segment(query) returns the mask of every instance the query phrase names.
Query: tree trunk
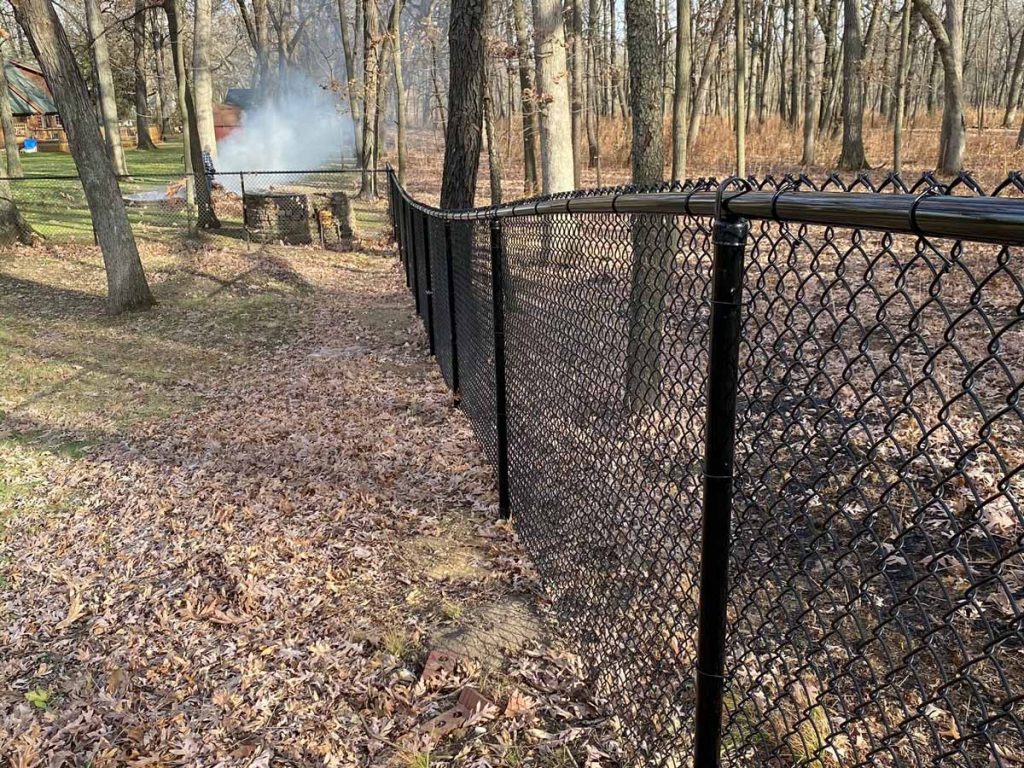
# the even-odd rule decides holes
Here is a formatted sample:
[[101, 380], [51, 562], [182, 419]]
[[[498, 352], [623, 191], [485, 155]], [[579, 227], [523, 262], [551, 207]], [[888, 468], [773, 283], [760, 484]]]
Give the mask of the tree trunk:
[[900, 38], [896, 77], [896, 86], [893, 133], [893, 171], [898, 174], [902, 172], [902, 135], [906, 101], [906, 83], [909, 71], [909, 45], [911, 22], [912, 0], [904, 0], [904, 5], [901, 15]]
[[[6, 71], [8, 61], [6, 40], [0, 35], [0, 127], [2, 127], [6, 162], [6, 170], [9, 177], [22, 177], [23, 173], [17, 141]], [[8, 188], [6, 200], [12, 199]], [[0, 227], [5, 232], [6, 228]]]
[[815, 147], [818, 106], [817, 102], [819, 91], [816, 81], [817, 77], [816, 42], [815, 28], [816, 16], [815, 0], [807, 0], [804, 17], [804, 42], [806, 79], [803, 90], [804, 101], [803, 148], [802, 164], [809, 167], [815, 163]]
[[17, 206], [12, 193], [10, 182], [5, 179], [0, 181], [0, 246], [9, 246], [17, 242], [26, 245], [31, 245], [36, 241], [36, 236], [30, 225], [25, 221]]
[[[660, 362], [664, 324], [663, 306], [672, 272], [675, 251], [669, 242], [670, 220], [660, 216], [643, 216], [632, 219], [632, 263], [625, 379], [626, 402], [633, 412], [658, 405], [660, 390]], [[656, 35], [654, 0], [625, 0], [627, 53], [629, 58], [630, 107], [632, 115], [632, 181], [637, 186], [653, 185], [663, 180], [664, 156], [659, 76], [662, 50]]]
[[394, 0], [389, 23], [389, 32], [392, 50], [396, 101], [397, 149], [398, 173], [399, 182], [404, 185], [405, 181], [406, 155], [406, 97], [402, 71], [401, 28], [401, 14], [404, 8], [404, 0]]
[[945, 0], [945, 19], [941, 21], [927, 0], [914, 0], [916, 6], [933, 34], [943, 70], [944, 80], [944, 101], [939, 156], [937, 167], [939, 174], [954, 175], [961, 171], [963, 155], [966, 145], [966, 127], [963, 109], [963, 0]]
[[361, 143], [361, 138], [359, 130], [359, 106], [356, 91], [358, 83], [352, 41], [349, 35], [346, 7], [346, 0], [337, 0], [340, 34], [346, 71], [345, 93], [349, 104], [351, 118], [352, 142], [357, 157], [362, 158]]
[[535, 0], [534, 9], [535, 50], [540, 123], [540, 144], [543, 193], [549, 194], [573, 189], [574, 182], [571, 120], [564, 26], [560, 0]]
[[169, 36], [177, 86], [177, 98], [182, 124], [187, 196], [187, 204], [197, 206], [197, 226], [202, 229], [221, 227], [213, 206], [210, 186], [198, 139], [198, 133], [192, 96], [186, 69], [181, 20], [177, 12], [176, 0], [162, 0], [168, 24]]
[[20, 0], [14, 8], [18, 21], [25, 32], [62, 116], [70, 147], [91, 213], [97, 239], [103, 255], [108, 290], [107, 305], [112, 313], [149, 307], [153, 301], [127, 216], [113, 166], [106, 152], [87, 87], [76, 62], [73, 51], [50, 0]]
[[527, 196], [535, 194], [540, 190], [540, 182], [538, 177], [539, 149], [539, 119], [534, 81], [533, 66], [527, 29], [524, 0], [512, 0], [513, 19], [515, 31], [521, 101], [522, 108], [521, 113], [524, 154], [524, 189]]
[[715, 21], [709, 41], [708, 52], [702, 67], [690, 111], [690, 119], [687, 132], [687, 146], [692, 148], [698, 134], [704, 110], [712, 73], [717, 72], [717, 62], [720, 56], [722, 47], [721, 43], [731, 18], [733, 6], [732, 0], [724, 0]]
[[689, 118], [692, 61], [691, 40], [691, 0], [677, 0], [676, 30], [675, 73], [673, 100], [672, 136], [672, 178], [681, 181], [686, 179], [687, 151], [687, 125]]
[[868, 167], [863, 142], [863, 117], [864, 99], [863, 76], [863, 42], [859, 0], [844, 0], [844, 26], [843, 41], [844, 51], [843, 74], [843, 126], [842, 149], [838, 164], [841, 170], [860, 170]]
[[135, 110], [136, 114], [137, 148], [141, 150], [152, 150], [156, 148], [149, 134], [148, 93], [146, 71], [146, 35], [145, 31], [146, 21], [146, 5], [145, 0], [135, 0], [132, 30]]
[[488, 157], [490, 190], [490, 201], [493, 206], [502, 203], [502, 166], [499, 149], [494, 132], [493, 108], [490, 90], [485, 82], [483, 105], [484, 109], [483, 118], [483, 125], [485, 134]]
[[745, 151], [746, 147], [746, 89], [747, 65], [746, 0], [734, 0], [735, 4], [736, 26], [734, 87], [735, 109], [735, 117], [734, 124], [736, 148], [736, 175], [740, 177], [746, 177]]
[[379, 14], [376, 0], [362, 0], [364, 31], [363, 61], [364, 65], [364, 100], [362, 134], [362, 150], [361, 165], [363, 170], [359, 195], [363, 199], [372, 199], [376, 197], [374, 166], [376, 151], [374, 140], [376, 133], [377, 111], [380, 106], [377, 102], [380, 57], [378, 48]]
[[1024, 27], [1022, 29], [1012, 72], [1010, 83], [1008, 88], [1006, 108], [1002, 124], [1004, 128], [1009, 128], [1015, 123], [1021, 96], [1021, 87], [1024, 82], [1024, 49]]
[[212, 12], [213, 0], [195, 0], [195, 17], [193, 47], [193, 73], [194, 95], [199, 142], [202, 149], [209, 152], [212, 158], [216, 158], [217, 150], [213, 111], [213, 92], [212, 75], [210, 67], [210, 51], [212, 40]]
[[[459, 209], [473, 207], [481, 149], [481, 137], [483, 114], [485, 53], [484, 26], [487, 13], [485, 0], [453, 0], [449, 24], [450, 76], [448, 101], [449, 113], [445, 138], [445, 153], [440, 204], [442, 208]], [[571, 179], [571, 155], [569, 170]]]
[[117, 176], [127, 176], [128, 173], [121, 142], [113, 78], [110, 61], [106, 32], [99, 6], [99, 0], [85, 0], [86, 19], [89, 36], [92, 42], [93, 55], [99, 95], [100, 114], [102, 118], [104, 137]]
[[582, 133], [584, 113], [583, 102], [583, 45], [582, 0], [571, 0], [572, 35], [571, 44], [572, 55], [571, 76], [571, 127], [573, 166], [573, 188], [579, 188], [580, 184]]
[[157, 82], [155, 92], [156, 100], [156, 115], [162, 138], [166, 136], [171, 132], [171, 99], [167, 90], [167, 84], [163, 38], [159, 23], [160, 18], [156, 8], [150, 8], [150, 32]]

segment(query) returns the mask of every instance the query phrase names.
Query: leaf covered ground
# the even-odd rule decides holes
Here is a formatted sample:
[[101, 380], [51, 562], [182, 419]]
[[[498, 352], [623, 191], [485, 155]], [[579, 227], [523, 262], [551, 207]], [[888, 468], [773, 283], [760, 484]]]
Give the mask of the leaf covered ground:
[[[152, 247], [144, 257], [160, 305], [151, 312], [115, 319], [102, 315], [102, 269], [93, 249], [27, 248], [0, 255], [0, 759], [11, 766], [537, 766], [614, 765], [618, 754], [616, 723], [590, 700], [578, 660], [553, 640], [538, 587], [509, 527], [497, 521], [494, 478], [425, 349], [425, 341], [391, 252], [381, 240], [349, 255], [275, 247], [254, 251], [222, 242]], [[467, 684], [495, 702], [457, 734], [434, 740], [422, 726], [450, 707]], [[428, 650], [439, 646], [465, 653], [454, 673], [424, 683], [419, 679]]]

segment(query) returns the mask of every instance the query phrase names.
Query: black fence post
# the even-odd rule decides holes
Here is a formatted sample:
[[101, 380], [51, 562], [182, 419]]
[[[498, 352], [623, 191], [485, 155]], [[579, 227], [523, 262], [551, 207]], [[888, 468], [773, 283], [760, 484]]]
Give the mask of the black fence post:
[[245, 180], [245, 172], [239, 172], [240, 192], [243, 204], [242, 219], [242, 226], [246, 242], [250, 244], [250, 232], [246, 216], [245, 195], [246, 197]]
[[431, 356], [435, 356], [435, 341], [434, 330], [431, 258], [430, 229], [429, 224], [430, 216], [426, 213], [421, 213], [425, 287], [424, 294], [426, 303], [424, 319], [428, 336], [428, 349]]
[[446, 266], [447, 298], [449, 318], [449, 330], [451, 357], [451, 381], [455, 406], [461, 402], [459, 371], [457, 333], [452, 244], [451, 235], [451, 222], [446, 219], [444, 223], [445, 257]]
[[715, 248], [705, 431], [702, 540], [699, 608], [696, 701], [695, 768], [718, 768], [720, 759], [724, 678], [726, 620], [736, 414], [737, 402], [739, 346], [741, 339], [741, 299], [744, 250], [750, 222], [738, 217], [726, 215], [716, 219], [713, 238]]
[[497, 435], [497, 465], [500, 516], [504, 519], [510, 518], [507, 409], [506, 392], [503, 269], [502, 235], [500, 219], [494, 218], [490, 224], [490, 236], [494, 354], [496, 431]]
[[411, 250], [411, 287], [414, 297], [416, 314], [422, 318], [422, 311], [419, 287], [419, 271], [418, 269], [419, 261], [422, 257], [421, 250], [423, 249], [417, 247], [416, 232], [416, 219], [420, 215], [419, 211], [413, 209], [411, 213], [411, 223], [409, 235]]
[[405, 215], [403, 216], [404, 232], [403, 238], [405, 245], [403, 252], [405, 261], [406, 279], [407, 288], [412, 290], [412, 271], [411, 267], [413, 260], [411, 234], [412, 209], [410, 203], [406, 200], [405, 209]]

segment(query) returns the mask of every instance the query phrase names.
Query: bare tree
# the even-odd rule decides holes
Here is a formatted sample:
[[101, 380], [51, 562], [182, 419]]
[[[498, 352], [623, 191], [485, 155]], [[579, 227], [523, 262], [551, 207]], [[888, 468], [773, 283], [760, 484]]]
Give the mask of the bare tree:
[[377, 149], [375, 144], [378, 103], [377, 98], [380, 63], [379, 48], [379, 11], [376, 0], [362, 0], [364, 23], [364, 46], [363, 50], [364, 64], [364, 102], [361, 146], [362, 150], [361, 164], [363, 169], [359, 196], [364, 199], [373, 199], [376, 195], [374, 166]]
[[691, 39], [691, 0], [677, 0], [676, 30], [675, 73], [673, 100], [672, 136], [672, 178], [682, 180], [686, 177], [687, 153], [687, 125], [689, 118], [692, 62]]
[[736, 21], [735, 62], [735, 130], [736, 152], [736, 175], [742, 177], [746, 175], [746, 83], [747, 71], [746, 52], [747, 48], [746, 31], [746, 15], [745, 0], [734, 0]]
[[804, 109], [802, 165], [811, 166], [815, 161], [815, 137], [817, 121], [819, 90], [817, 84], [817, 52], [815, 24], [816, 20], [816, 0], [807, 0], [804, 17], [804, 33], [805, 63], [806, 79], [803, 85]]
[[898, 174], [902, 169], [902, 135], [906, 101], [906, 86], [910, 61], [910, 39], [911, 15], [913, 0], [905, 0], [901, 15], [900, 38], [896, 77], [895, 109], [893, 119], [893, 171]]
[[485, 0], [453, 0], [449, 24], [450, 75], [449, 90], [449, 114], [445, 139], [445, 152], [440, 203], [442, 207], [455, 209], [471, 207], [474, 201], [481, 148], [481, 137], [483, 114], [485, 53], [484, 26], [487, 8]]
[[561, 0], [535, 0], [534, 10], [535, 50], [540, 127], [540, 140], [542, 183], [542, 191], [547, 194], [574, 189], [572, 138], [566, 47]]
[[130, 226], [113, 167], [102, 139], [86, 84], [75, 60], [74, 54], [50, 0], [20, 0], [14, 7], [18, 22], [25, 32], [62, 115], [70, 147], [90, 210], [98, 242], [103, 255], [108, 287], [107, 304], [112, 313], [152, 306], [153, 301]]
[[937, 170], [943, 174], [953, 175], [962, 171], [963, 157], [966, 146], [966, 124], [963, 107], [963, 0], [944, 0], [945, 18], [941, 19], [927, 0], [914, 0], [915, 5], [933, 35], [942, 66], [944, 83], [943, 116]]
[[193, 71], [192, 76], [198, 138], [201, 147], [215, 157], [217, 149], [213, 112], [213, 86], [210, 65], [210, 52], [212, 33], [212, 0], [195, 0], [195, 16], [193, 44]]
[[521, 113], [524, 153], [524, 187], [527, 195], [532, 195], [540, 190], [540, 181], [538, 176], [540, 132], [532, 58], [527, 29], [524, 0], [512, 0], [513, 20], [515, 32], [521, 100]]
[[7, 48], [9, 34], [4, 30], [0, 30], [0, 125], [3, 131], [3, 135], [7, 175], [11, 177], [22, 177], [23, 173], [16, 135], [7, 76], [7, 69], [8, 59]]
[[146, 33], [146, 0], [135, 0], [131, 34], [133, 47], [134, 95], [136, 118], [137, 148], [141, 150], [152, 150], [156, 148], [150, 135], [148, 100], [148, 92], [146, 72], [146, 50], [147, 46]]
[[393, 65], [396, 101], [397, 145], [398, 176], [400, 183], [404, 184], [405, 180], [406, 160], [406, 97], [402, 71], [401, 22], [401, 14], [404, 7], [404, 0], [394, 0], [389, 21], [389, 34]]
[[571, 0], [570, 5], [572, 25], [571, 46], [572, 56], [571, 73], [571, 138], [572, 144], [574, 189], [580, 187], [582, 130], [583, 126], [584, 110], [583, 106], [584, 90], [583, 64], [584, 62], [583, 43], [582, 0]]
[[868, 167], [863, 141], [863, 115], [864, 109], [863, 64], [864, 49], [860, 5], [859, 0], [844, 0], [843, 63], [843, 126], [842, 149], [838, 164], [839, 168], [845, 170], [858, 170]]
[[99, 0], [85, 0], [87, 27], [91, 42], [99, 96], [100, 113], [102, 118], [104, 138], [117, 176], [126, 176], [128, 172], [121, 141], [113, 77], [111, 67], [107, 36], [99, 5]]

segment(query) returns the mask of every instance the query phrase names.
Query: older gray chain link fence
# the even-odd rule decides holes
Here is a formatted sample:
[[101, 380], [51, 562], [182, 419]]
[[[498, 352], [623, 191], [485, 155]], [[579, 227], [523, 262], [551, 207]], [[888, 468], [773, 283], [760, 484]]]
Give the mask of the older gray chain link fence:
[[1014, 173], [989, 196], [967, 175], [945, 184], [927, 175], [911, 185], [893, 175], [874, 185], [867, 178], [702, 180], [647, 190], [596, 190], [456, 213], [418, 204], [390, 177], [390, 210], [401, 259], [440, 367], [497, 471], [503, 514], [510, 514], [571, 638], [589, 666], [594, 688], [621, 716], [626, 760], [642, 765], [893, 766], [1011, 766], [1024, 764], [1024, 518], [1024, 414], [1020, 405], [1024, 372], [1024, 180]]

